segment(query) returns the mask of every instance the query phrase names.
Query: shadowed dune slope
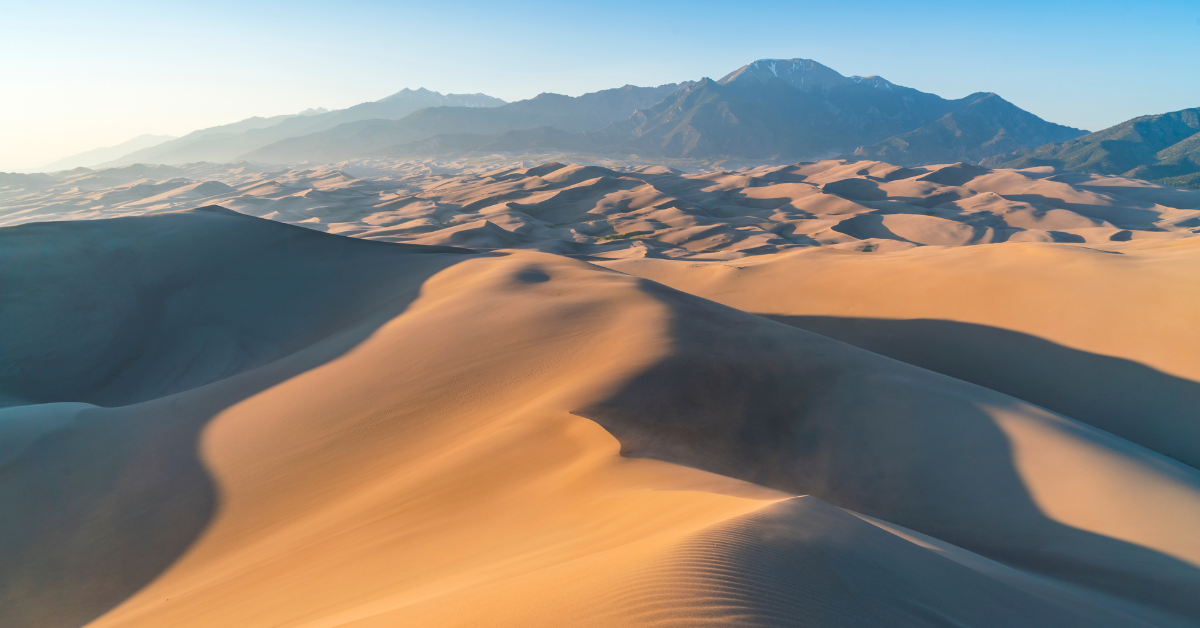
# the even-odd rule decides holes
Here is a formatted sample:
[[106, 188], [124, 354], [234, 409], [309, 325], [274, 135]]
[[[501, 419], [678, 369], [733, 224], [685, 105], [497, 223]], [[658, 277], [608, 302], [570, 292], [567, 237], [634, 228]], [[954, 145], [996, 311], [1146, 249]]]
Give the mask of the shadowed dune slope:
[[[0, 539], [0, 612], [16, 626], [251, 627], [788, 625], [809, 616], [828, 626], [1187, 626], [1199, 621], [1200, 545], [1192, 532], [1200, 518], [1200, 473], [1121, 439], [1001, 394], [581, 261], [525, 250], [479, 255], [338, 238], [217, 212], [193, 212], [58, 226], [54, 244], [22, 249], [22, 263], [34, 269], [91, 250], [72, 272], [97, 295], [85, 309], [110, 325], [67, 330], [70, 320], [45, 321], [63, 297], [51, 282], [8, 321], [26, 332], [5, 347], [4, 361], [34, 345], [46, 356], [78, 355], [90, 368], [71, 371], [66, 357], [3, 373], [10, 407], [0, 410], [0, 428], [21, 435], [23, 447], [0, 451]], [[207, 321], [239, 351], [181, 350]], [[109, 250], [87, 244], [90, 230], [108, 230]], [[64, 380], [29, 394], [22, 381], [47, 381]], [[45, 228], [0, 229], [1, 238]], [[242, 242], [235, 231], [262, 229]]]
[[1102, 248], [1040, 243], [1010, 243], [965, 249], [928, 248], [888, 254], [811, 250], [723, 263], [685, 263], [655, 259], [603, 261], [604, 265], [812, 331], [1029, 401], [1095, 426], [1200, 468], [1200, 335], [1192, 323], [1200, 314], [1196, 277], [1200, 275], [1200, 240], [1179, 241], [1111, 243]]
[[[1195, 616], [1191, 592], [1200, 584], [1195, 567], [1200, 546], [1190, 531], [1200, 472], [1101, 431], [989, 390], [897, 362], [809, 333], [804, 333], [650, 283], [646, 288], [671, 306], [675, 351], [606, 400], [581, 411], [616, 435], [626, 455], [664, 459], [717, 472], [798, 494], [810, 494], [840, 506], [902, 525], [970, 550], [1043, 573], [1130, 596]], [[1174, 511], [1162, 514], [1156, 531], [1126, 518], [1136, 502]], [[1176, 586], [1159, 579], [1168, 572], [1181, 579]], [[1176, 547], [1162, 555], [1167, 539]]]
[[26, 402], [79, 401], [102, 405], [126, 405], [199, 386], [272, 361], [346, 327], [355, 317], [396, 300], [395, 281], [419, 285], [419, 277], [445, 264], [445, 257], [420, 258], [416, 253], [471, 254], [468, 250], [438, 247], [366, 245], [301, 228], [254, 218], [214, 206], [153, 217], [58, 223], [34, 223], [0, 231], [0, 322], [9, 332], [0, 337], [0, 350], [8, 362], [0, 377], [0, 397]]
[[[731, 625], [774, 627], [891, 625], [896, 626], [954, 625], [1009, 626], [1049, 625], [1063, 626], [1101, 626], [1123, 621], [1090, 606], [1084, 599], [1061, 594], [1003, 567], [909, 531], [880, 527], [808, 495], [779, 503], [712, 527], [692, 537], [631, 578], [618, 592], [618, 603], [658, 617], [657, 626], [710, 626]], [[679, 600], [687, 600], [689, 607], [680, 607]]]
[[[468, 250], [361, 243], [213, 208], [147, 217], [73, 223], [30, 224], [0, 231], [0, 401], [9, 408], [0, 408], [0, 530], [0, 607], [7, 626], [78, 626], [136, 592], [176, 558], [205, 526], [215, 507], [214, 489], [196, 454], [196, 437], [203, 424], [223, 408], [306, 369], [357, 342], [379, 316], [387, 318], [404, 309], [425, 277], [468, 256]], [[204, 386], [315, 346], [304, 361], [260, 373], [235, 386]]]
[[1199, 438], [1200, 418], [1200, 382], [1170, 375], [1131, 360], [1106, 356], [1070, 348], [1029, 335], [988, 326], [929, 319], [904, 320], [810, 316], [767, 316], [773, 320], [811, 331], [912, 364], [1005, 393], [1098, 426], [1108, 426], [1109, 430], [1195, 465], [1197, 461], [1188, 448]]

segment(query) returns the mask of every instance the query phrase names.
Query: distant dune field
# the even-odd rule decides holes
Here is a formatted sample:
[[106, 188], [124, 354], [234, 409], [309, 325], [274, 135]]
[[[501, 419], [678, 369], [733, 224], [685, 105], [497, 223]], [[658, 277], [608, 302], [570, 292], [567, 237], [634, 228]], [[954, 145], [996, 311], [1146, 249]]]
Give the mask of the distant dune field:
[[661, 166], [360, 161], [275, 171], [247, 164], [81, 170], [0, 181], [0, 557], [0, 617], [4, 626], [113, 628], [490, 626], [1183, 627], [1200, 625], [1200, 336], [1192, 322], [1200, 316], [1200, 194], [1117, 177], [950, 165], [903, 169], [880, 162], [833, 161], [688, 174]]

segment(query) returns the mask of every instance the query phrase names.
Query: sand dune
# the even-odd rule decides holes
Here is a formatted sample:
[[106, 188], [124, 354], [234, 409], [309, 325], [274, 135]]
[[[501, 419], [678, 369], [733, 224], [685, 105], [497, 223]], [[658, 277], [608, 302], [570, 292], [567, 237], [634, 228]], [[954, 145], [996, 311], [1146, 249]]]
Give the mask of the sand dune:
[[247, 214], [344, 235], [395, 242], [447, 243], [483, 249], [518, 248], [618, 257], [634, 254], [670, 258], [705, 256], [730, 259], [818, 246], [882, 253], [923, 246], [965, 246], [1013, 241], [1083, 243], [1191, 237], [1200, 227], [1200, 191], [1177, 190], [1116, 177], [1057, 175], [1047, 170], [994, 170], [961, 164], [904, 169], [881, 162], [834, 161], [695, 173], [623, 163], [599, 165], [368, 161], [267, 171], [251, 164], [122, 167], [108, 170], [59, 172], [33, 187], [0, 187], [0, 226], [52, 219], [82, 219], [149, 214], [215, 204]]
[[21, 627], [762, 626], [1194, 626], [1200, 624], [1200, 426], [1200, 338], [1188, 325], [1200, 303], [1190, 290], [1200, 252], [1188, 216], [1200, 214], [1191, 195], [1109, 177], [1067, 178], [1041, 171], [992, 171], [962, 164], [911, 170], [877, 162], [832, 162], [690, 174], [662, 167], [357, 163], [265, 173], [250, 164], [149, 169], [64, 173], [44, 189], [4, 188], [0, 246], [0, 532], [0, 617]]
[[[6, 327], [23, 330], [5, 357], [46, 355], [2, 380], [16, 418], [2, 424], [25, 439], [6, 459], [0, 501], [21, 506], [4, 519], [3, 607], [16, 626], [760, 625], [998, 625], [1043, 625], [1180, 626], [1199, 619], [1200, 549], [1190, 523], [1200, 520], [1200, 472], [1098, 430], [997, 393], [580, 261], [534, 252], [472, 254], [347, 239], [212, 210], [105, 221], [36, 224], [1, 230], [10, 276], [50, 286], [68, 276], [92, 290], [23, 291], [3, 309]], [[168, 341], [198, 327], [211, 329], [200, 348]], [[61, 334], [78, 311], [88, 311], [95, 322]], [[30, 411], [50, 417], [29, 437]], [[76, 294], [93, 295], [84, 305], [63, 303]], [[118, 347], [141, 347], [132, 359]]]
[[814, 249], [730, 263], [682, 263], [657, 259], [618, 260], [605, 265], [846, 342], [1029, 401], [1090, 424], [1197, 467], [1200, 460], [1200, 336], [1189, 323], [1200, 313], [1200, 302], [1193, 291], [1183, 289], [1200, 271], [1200, 240], [1190, 239], [1171, 242], [1126, 242], [1094, 247], [1023, 243], [964, 248], [925, 248], [884, 255]]

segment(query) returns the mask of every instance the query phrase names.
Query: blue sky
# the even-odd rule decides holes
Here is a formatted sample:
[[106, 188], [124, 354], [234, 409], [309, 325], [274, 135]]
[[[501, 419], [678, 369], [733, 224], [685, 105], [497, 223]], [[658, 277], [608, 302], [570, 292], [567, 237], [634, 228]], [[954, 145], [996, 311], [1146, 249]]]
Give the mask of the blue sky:
[[206, 2], [23, 2], [0, 0], [0, 170], [35, 166], [72, 153], [123, 141], [142, 133], [183, 134], [192, 130], [253, 116], [292, 113], [311, 107], [339, 108], [382, 97], [408, 86], [447, 92], [482, 92], [513, 101], [548, 91], [574, 95], [628, 83], [647, 85], [719, 76], [757, 58], [812, 58], [845, 74], [880, 75], [896, 83], [949, 97], [990, 90], [1050, 121], [1096, 130], [1138, 115], [1200, 106], [1200, 1], [1124, 2], [828, 2], [527, 2], [296, 2], [211, 0]]

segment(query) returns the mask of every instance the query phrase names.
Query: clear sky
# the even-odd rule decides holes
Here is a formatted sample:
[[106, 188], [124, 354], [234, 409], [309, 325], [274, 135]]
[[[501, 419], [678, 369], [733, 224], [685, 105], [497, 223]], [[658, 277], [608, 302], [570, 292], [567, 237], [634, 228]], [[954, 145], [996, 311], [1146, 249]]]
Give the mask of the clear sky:
[[577, 2], [490, 1], [426, 2], [223, 0], [158, 2], [115, 0], [101, 2], [0, 0], [0, 170], [33, 167], [94, 147], [112, 145], [144, 133], [180, 135], [196, 129], [250, 117], [294, 113], [310, 107], [339, 108], [382, 97], [408, 86], [444, 92], [482, 92], [513, 101], [547, 91], [573, 95], [626, 84], [649, 85], [720, 76], [758, 58], [812, 58], [844, 74], [881, 75], [896, 83], [952, 98], [989, 90], [1051, 121], [1094, 130], [1140, 115], [1200, 106], [1200, 0], [1055, 2], [1007, 1], [981, 2], [769, 1]]

